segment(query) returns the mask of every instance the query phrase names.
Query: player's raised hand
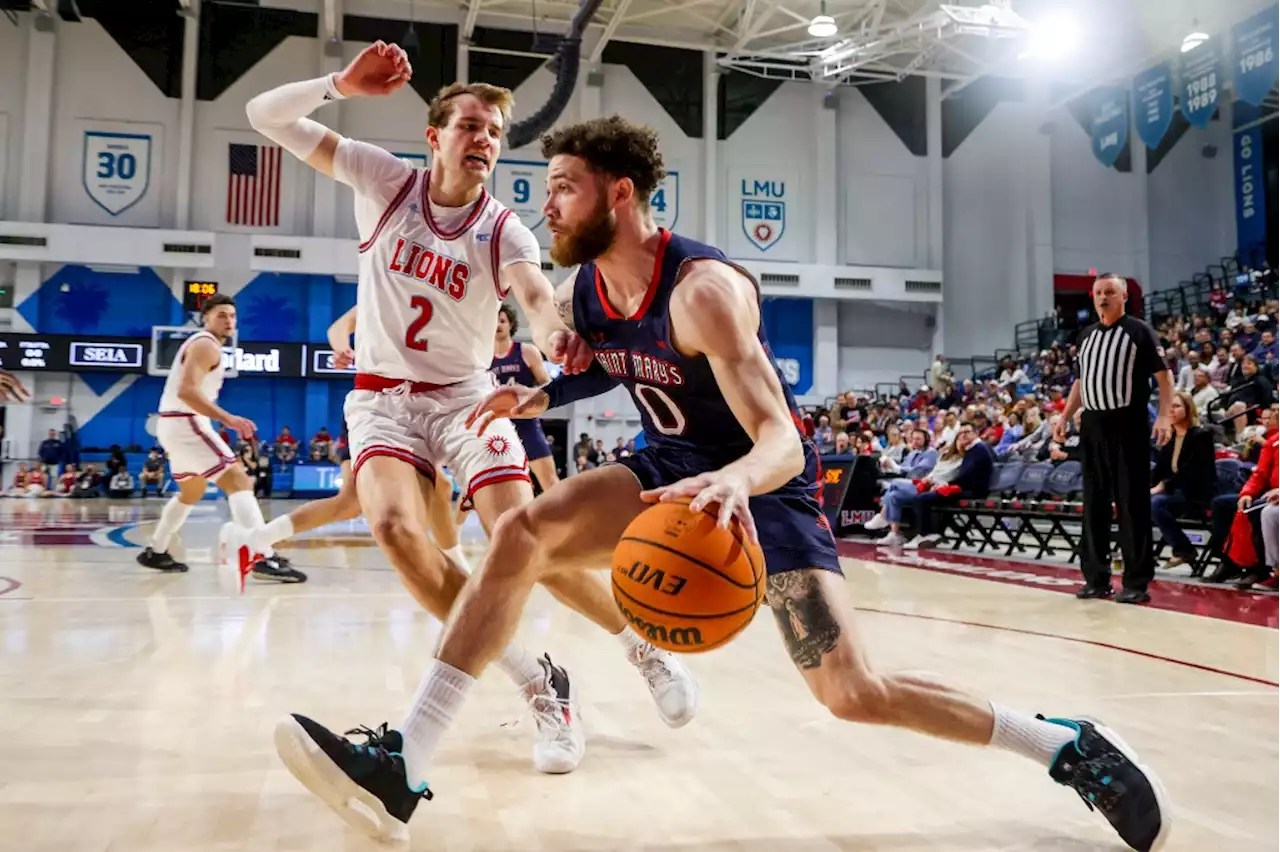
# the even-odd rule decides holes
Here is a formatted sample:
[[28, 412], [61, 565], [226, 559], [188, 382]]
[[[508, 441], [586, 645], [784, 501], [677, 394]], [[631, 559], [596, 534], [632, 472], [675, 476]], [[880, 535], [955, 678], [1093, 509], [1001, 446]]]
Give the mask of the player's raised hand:
[[729, 529], [732, 520], [736, 518], [748, 539], [758, 544], [758, 536], [749, 505], [750, 492], [747, 481], [740, 475], [722, 469], [677, 481], [669, 485], [641, 492], [640, 498], [647, 503], [689, 501], [690, 511], [699, 512], [709, 506], [718, 506], [717, 520], [719, 527]]
[[507, 384], [495, 389], [473, 407], [464, 424], [469, 429], [476, 425], [477, 435], [482, 435], [493, 420], [500, 418], [521, 419], [534, 418], [542, 414], [546, 409], [548, 401], [547, 394], [541, 390], [516, 384]]
[[575, 375], [588, 371], [594, 359], [594, 352], [582, 337], [571, 331], [556, 330], [550, 334], [547, 356], [551, 362], [560, 365], [566, 374]]
[[0, 370], [0, 401], [11, 402], [21, 402], [30, 398], [30, 393], [16, 376], [4, 370]]
[[367, 47], [339, 74], [336, 82], [339, 91], [346, 96], [364, 95], [369, 96], [387, 95], [397, 90], [412, 78], [412, 68], [406, 52], [397, 45], [377, 41]]

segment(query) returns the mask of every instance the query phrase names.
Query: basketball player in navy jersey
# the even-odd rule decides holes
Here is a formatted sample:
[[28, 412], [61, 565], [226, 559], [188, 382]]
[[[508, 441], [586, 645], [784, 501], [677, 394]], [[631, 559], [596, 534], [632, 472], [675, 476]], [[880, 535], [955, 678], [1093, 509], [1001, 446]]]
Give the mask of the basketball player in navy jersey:
[[[499, 309], [500, 313], [495, 338], [494, 355], [491, 370], [499, 384], [516, 384], [528, 387], [541, 387], [551, 381], [541, 352], [531, 343], [516, 343], [512, 338], [518, 328], [518, 320], [515, 309], [504, 303]], [[515, 419], [516, 432], [525, 448], [530, 468], [542, 491], [547, 491], [559, 481], [550, 446], [539, 419]]]
[[1034, 760], [1103, 814], [1132, 849], [1157, 850], [1167, 837], [1170, 815], [1158, 782], [1117, 735], [1094, 720], [1034, 718], [945, 685], [933, 675], [877, 670], [857, 637], [852, 600], [818, 502], [817, 453], [797, 425], [796, 406], [762, 335], [759, 285], [719, 250], [655, 227], [647, 201], [665, 173], [655, 133], [615, 117], [567, 126], [542, 139], [550, 192], [544, 210], [554, 239], [551, 257], [563, 266], [581, 266], [557, 293], [563, 317], [595, 349], [596, 365], [581, 375], [559, 377], [543, 390], [511, 386], [495, 389], [470, 416], [481, 432], [494, 417], [534, 417], [550, 407], [601, 393], [620, 383], [629, 389], [641, 413], [648, 446], [622, 461], [579, 474], [499, 519], [484, 564], [469, 580], [454, 607], [433, 666], [397, 738], [401, 751], [362, 748], [305, 719], [315, 750], [332, 769], [328, 802], [361, 801], [381, 816], [407, 822], [421, 798], [430, 798], [426, 776], [441, 739], [479, 675], [515, 632], [527, 596], [538, 579], [556, 571], [596, 569], [606, 565], [627, 524], [653, 502], [689, 498], [694, 512], [714, 505], [722, 526], [735, 519], [763, 546], [768, 570], [768, 600], [789, 653], [815, 698], [840, 720], [900, 727], [947, 739], [1004, 749]]

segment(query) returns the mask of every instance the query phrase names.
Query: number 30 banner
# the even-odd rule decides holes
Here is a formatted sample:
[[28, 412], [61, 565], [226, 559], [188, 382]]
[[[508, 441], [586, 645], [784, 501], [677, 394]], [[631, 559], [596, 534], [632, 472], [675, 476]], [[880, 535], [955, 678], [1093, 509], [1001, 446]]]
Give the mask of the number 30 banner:
[[1235, 64], [1234, 73], [1236, 96], [1240, 99], [1259, 107], [1277, 82], [1279, 65], [1277, 54], [1277, 31], [1278, 9], [1273, 6], [1236, 25], [1233, 30], [1235, 50]]
[[[68, 220], [88, 223], [105, 222], [143, 226], [158, 226], [159, 195], [151, 185], [153, 172], [159, 163], [162, 126], [124, 122], [101, 122], [81, 121], [82, 145], [82, 161], [78, 176], [86, 194], [73, 201], [74, 209], [69, 211]], [[62, 195], [70, 201], [74, 196]]]

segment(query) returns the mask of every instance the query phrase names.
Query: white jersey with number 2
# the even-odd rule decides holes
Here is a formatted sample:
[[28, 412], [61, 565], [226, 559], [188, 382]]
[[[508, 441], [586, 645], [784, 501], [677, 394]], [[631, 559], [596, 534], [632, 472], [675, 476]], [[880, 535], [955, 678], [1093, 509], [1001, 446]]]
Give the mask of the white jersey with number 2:
[[343, 137], [334, 155], [334, 176], [355, 190], [355, 215], [361, 239], [355, 341], [356, 371], [385, 378], [450, 385], [489, 370], [499, 306], [506, 294], [500, 284], [500, 270], [515, 262], [541, 263], [540, 249], [532, 232], [485, 190], [474, 204], [461, 208], [446, 208], [430, 204], [427, 193], [429, 170], [416, 169], [383, 148]]

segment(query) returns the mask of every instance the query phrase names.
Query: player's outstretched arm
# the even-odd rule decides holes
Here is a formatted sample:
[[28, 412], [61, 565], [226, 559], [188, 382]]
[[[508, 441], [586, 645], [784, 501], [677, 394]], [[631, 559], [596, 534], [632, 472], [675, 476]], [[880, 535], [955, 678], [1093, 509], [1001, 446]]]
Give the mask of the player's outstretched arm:
[[526, 365], [530, 370], [536, 384], [540, 387], [549, 383], [551, 379], [547, 371], [542, 353], [535, 345], [526, 343], [521, 345], [522, 357]]
[[354, 363], [354, 355], [351, 345], [351, 337], [355, 332], [357, 312], [357, 306], [353, 305], [349, 310], [331, 324], [327, 330], [326, 337], [329, 344], [334, 353], [336, 368], [343, 369]]
[[195, 412], [221, 422], [247, 440], [257, 430], [252, 421], [231, 414], [206, 397], [201, 388], [201, 380], [216, 367], [222, 356], [221, 347], [212, 339], [207, 336], [193, 342], [186, 352], [183, 361], [176, 367], [180, 372], [177, 396]]
[[698, 263], [674, 291], [671, 307], [672, 330], [681, 349], [692, 349], [706, 355], [723, 396], [741, 425], [755, 443], [751, 451], [719, 472], [743, 480], [751, 496], [772, 492], [803, 471], [805, 461], [801, 440], [776, 372], [758, 336], [760, 317], [755, 287], [745, 276], [723, 263]]
[[[246, 104], [246, 113], [253, 128], [320, 172], [350, 183], [333, 165], [342, 136], [307, 116], [325, 103], [349, 97], [387, 95], [402, 87], [412, 77], [412, 68], [404, 51], [396, 45], [378, 41], [363, 50], [343, 71], [308, 80], [289, 83], [259, 94]], [[387, 158], [400, 162], [388, 152]]]
[[537, 261], [511, 263], [501, 270], [503, 288], [515, 294], [529, 322], [535, 345], [554, 363], [561, 364], [566, 373], [575, 374], [588, 369], [594, 361], [594, 356], [589, 347], [572, 331], [570, 307], [568, 323], [561, 307], [567, 303], [571, 305], [573, 278], [563, 282], [558, 292], [542, 272], [539, 253]]

